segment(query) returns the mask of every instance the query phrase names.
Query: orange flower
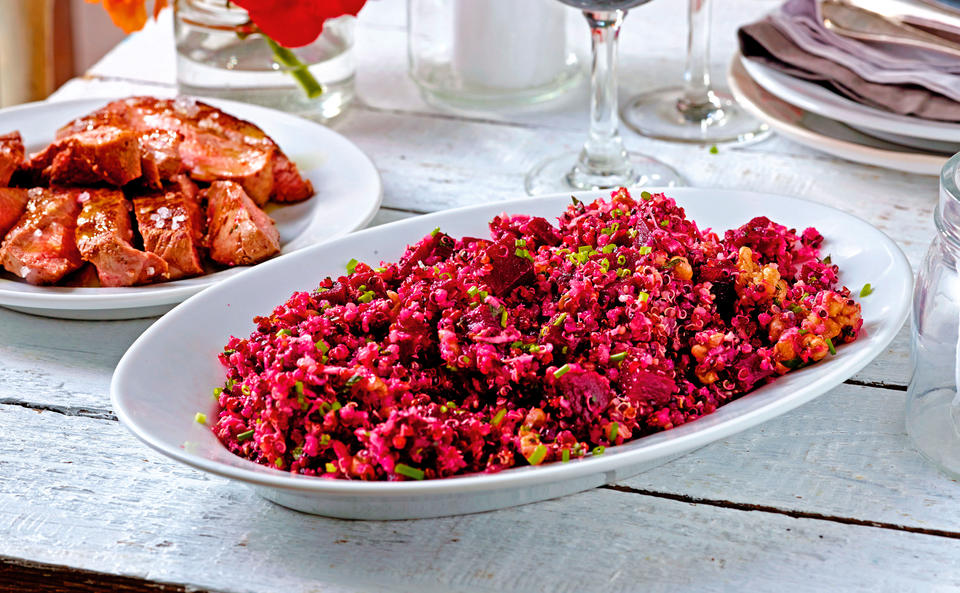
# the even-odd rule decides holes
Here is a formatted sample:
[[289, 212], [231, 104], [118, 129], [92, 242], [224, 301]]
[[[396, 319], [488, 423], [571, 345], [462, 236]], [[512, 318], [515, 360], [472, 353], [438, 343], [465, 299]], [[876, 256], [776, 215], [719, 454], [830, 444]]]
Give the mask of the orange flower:
[[[128, 34], [142, 29], [147, 20], [146, 7], [146, 0], [103, 0], [102, 4], [110, 16], [114, 24]], [[154, 0], [153, 16], [156, 19], [160, 11], [167, 6], [167, 0]], [[85, 0], [89, 3], [97, 3], [101, 0]]]

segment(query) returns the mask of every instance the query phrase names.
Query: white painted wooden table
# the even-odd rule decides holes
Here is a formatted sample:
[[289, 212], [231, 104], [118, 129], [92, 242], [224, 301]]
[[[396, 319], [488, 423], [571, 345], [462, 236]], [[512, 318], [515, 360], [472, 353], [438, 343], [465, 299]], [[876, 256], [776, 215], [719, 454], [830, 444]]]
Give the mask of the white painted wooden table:
[[[903, 429], [904, 391], [909, 379], [909, 345], [906, 328], [886, 353], [850, 381], [800, 409], [620, 484], [556, 500], [486, 514], [411, 522], [348, 522], [302, 515], [263, 501], [247, 489], [176, 464], [142, 446], [114, 419], [107, 388], [116, 361], [153, 319], [118, 322], [68, 322], [0, 312], [0, 588], [24, 578], [89, 580], [85, 590], [105, 590], [116, 574], [134, 578], [121, 585], [139, 591], [151, 583], [230, 592], [387, 591], [943, 591], [960, 589], [960, 486], [925, 463], [911, 447]], [[427, 106], [405, 74], [405, 16], [400, 0], [371, 1], [362, 16], [357, 40], [359, 104], [334, 127], [365, 150], [382, 170], [385, 203], [374, 224], [449, 207], [519, 196], [525, 171], [547, 154], [578, 146], [585, 134], [586, 92], [583, 88], [535, 112], [476, 117], [456, 115]], [[706, 148], [651, 141], [625, 131], [626, 144], [674, 164], [695, 186], [758, 190], [806, 197], [858, 214], [896, 238], [916, 267], [934, 231], [931, 214], [937, 195], [937, 180], [842, 162], [778, 138], [713, 155]], [[622, 96], [676, 80], [682, 62], [684, 3], [658, 0], [631, 13], [622, 36]], [[71, 81], [50, 99], [142, 93], [173, 85], [171, 26], [168, 18], [127, 40], [82, 78]], [[733, 51], [735, 27], [776, 6], [775, 0], [721, 0], [715, 8], [714, 66], [720, 74]], [[69, 570], [97, 571], [76, 578]]]

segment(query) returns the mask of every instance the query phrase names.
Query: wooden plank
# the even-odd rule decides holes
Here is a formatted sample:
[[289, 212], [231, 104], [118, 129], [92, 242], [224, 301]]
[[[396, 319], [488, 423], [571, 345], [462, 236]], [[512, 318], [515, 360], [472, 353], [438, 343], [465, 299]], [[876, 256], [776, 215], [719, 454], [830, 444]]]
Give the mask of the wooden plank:
[[101, 593], [108, 591], [115, 593], [189, 593], [206, 593], [202, 590], [175, 585], [156, 583], [139, 579], [76, 569], [59, 565], [28, 562], [13, 558], [0, 557], [0, 591], [7, 593]]
[[[0, 530], [16, 536], [0, 538], [0, 554], [163, 582], [232, 591], [537, 591], [632, 590], [641, 582], [645, 590], [725, 590], [746, 585], [753, 590], [926, 590], [931, 586], [960, 587], [960, 554], [952, 533], [945, 537], [764, 512], [685, 502], [602, 489], [547, 502], [483, 514], [423, 521], [353, 522], [307, 516], [267, 503], [245, 488], [164, 460], [135, 441], [118, 423], [0, 406], [0, 420], [14, 431], [6, 437], [0, 463]], [[945, 509], [935, 497], [927, 510], [940, 527], [956, 522], [955, 504]], [[869, 514], [878, 508], [871, 495], [882, 495], [884, 486], [876, 486], [855, 503]]]

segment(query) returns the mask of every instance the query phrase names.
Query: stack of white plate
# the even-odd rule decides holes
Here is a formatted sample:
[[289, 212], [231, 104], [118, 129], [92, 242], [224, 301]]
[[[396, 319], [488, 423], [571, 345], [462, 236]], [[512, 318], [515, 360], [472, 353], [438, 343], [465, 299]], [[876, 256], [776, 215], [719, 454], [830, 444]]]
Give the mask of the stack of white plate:
[[728, 78], [733, 94], [743, 107], [783, 136], [826, 153], [852, 161], [920, 174], [937, 175], [949, 156], [960, 151], [960, 125], [891, 113], [855, 102], [813, 82], [795, 78], [737, 55], [731, 63]]

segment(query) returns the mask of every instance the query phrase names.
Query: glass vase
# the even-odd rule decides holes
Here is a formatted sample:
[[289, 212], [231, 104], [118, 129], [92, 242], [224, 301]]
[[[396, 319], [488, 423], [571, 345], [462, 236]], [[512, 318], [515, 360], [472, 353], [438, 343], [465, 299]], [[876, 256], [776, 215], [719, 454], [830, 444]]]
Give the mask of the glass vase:
[[[326, 21], [321, 35], [311, 44], [289, 50], [301, 65], [292, 65], [290, 59], [282, 60], [277, 57], [269, 39], [257, 32], [250, 22], [247, 12], [227, 0], [174, 0], [178, 90], [184, 94], [228, 99], [258, 104], [323, 121], [333, 119], [342, 113], [353, 100], [355, 65], [352, 49], [354, 38], [355, 17], [346, 16]], [[322, 92], [315, 93], [314, 81], [320, 85]]]

